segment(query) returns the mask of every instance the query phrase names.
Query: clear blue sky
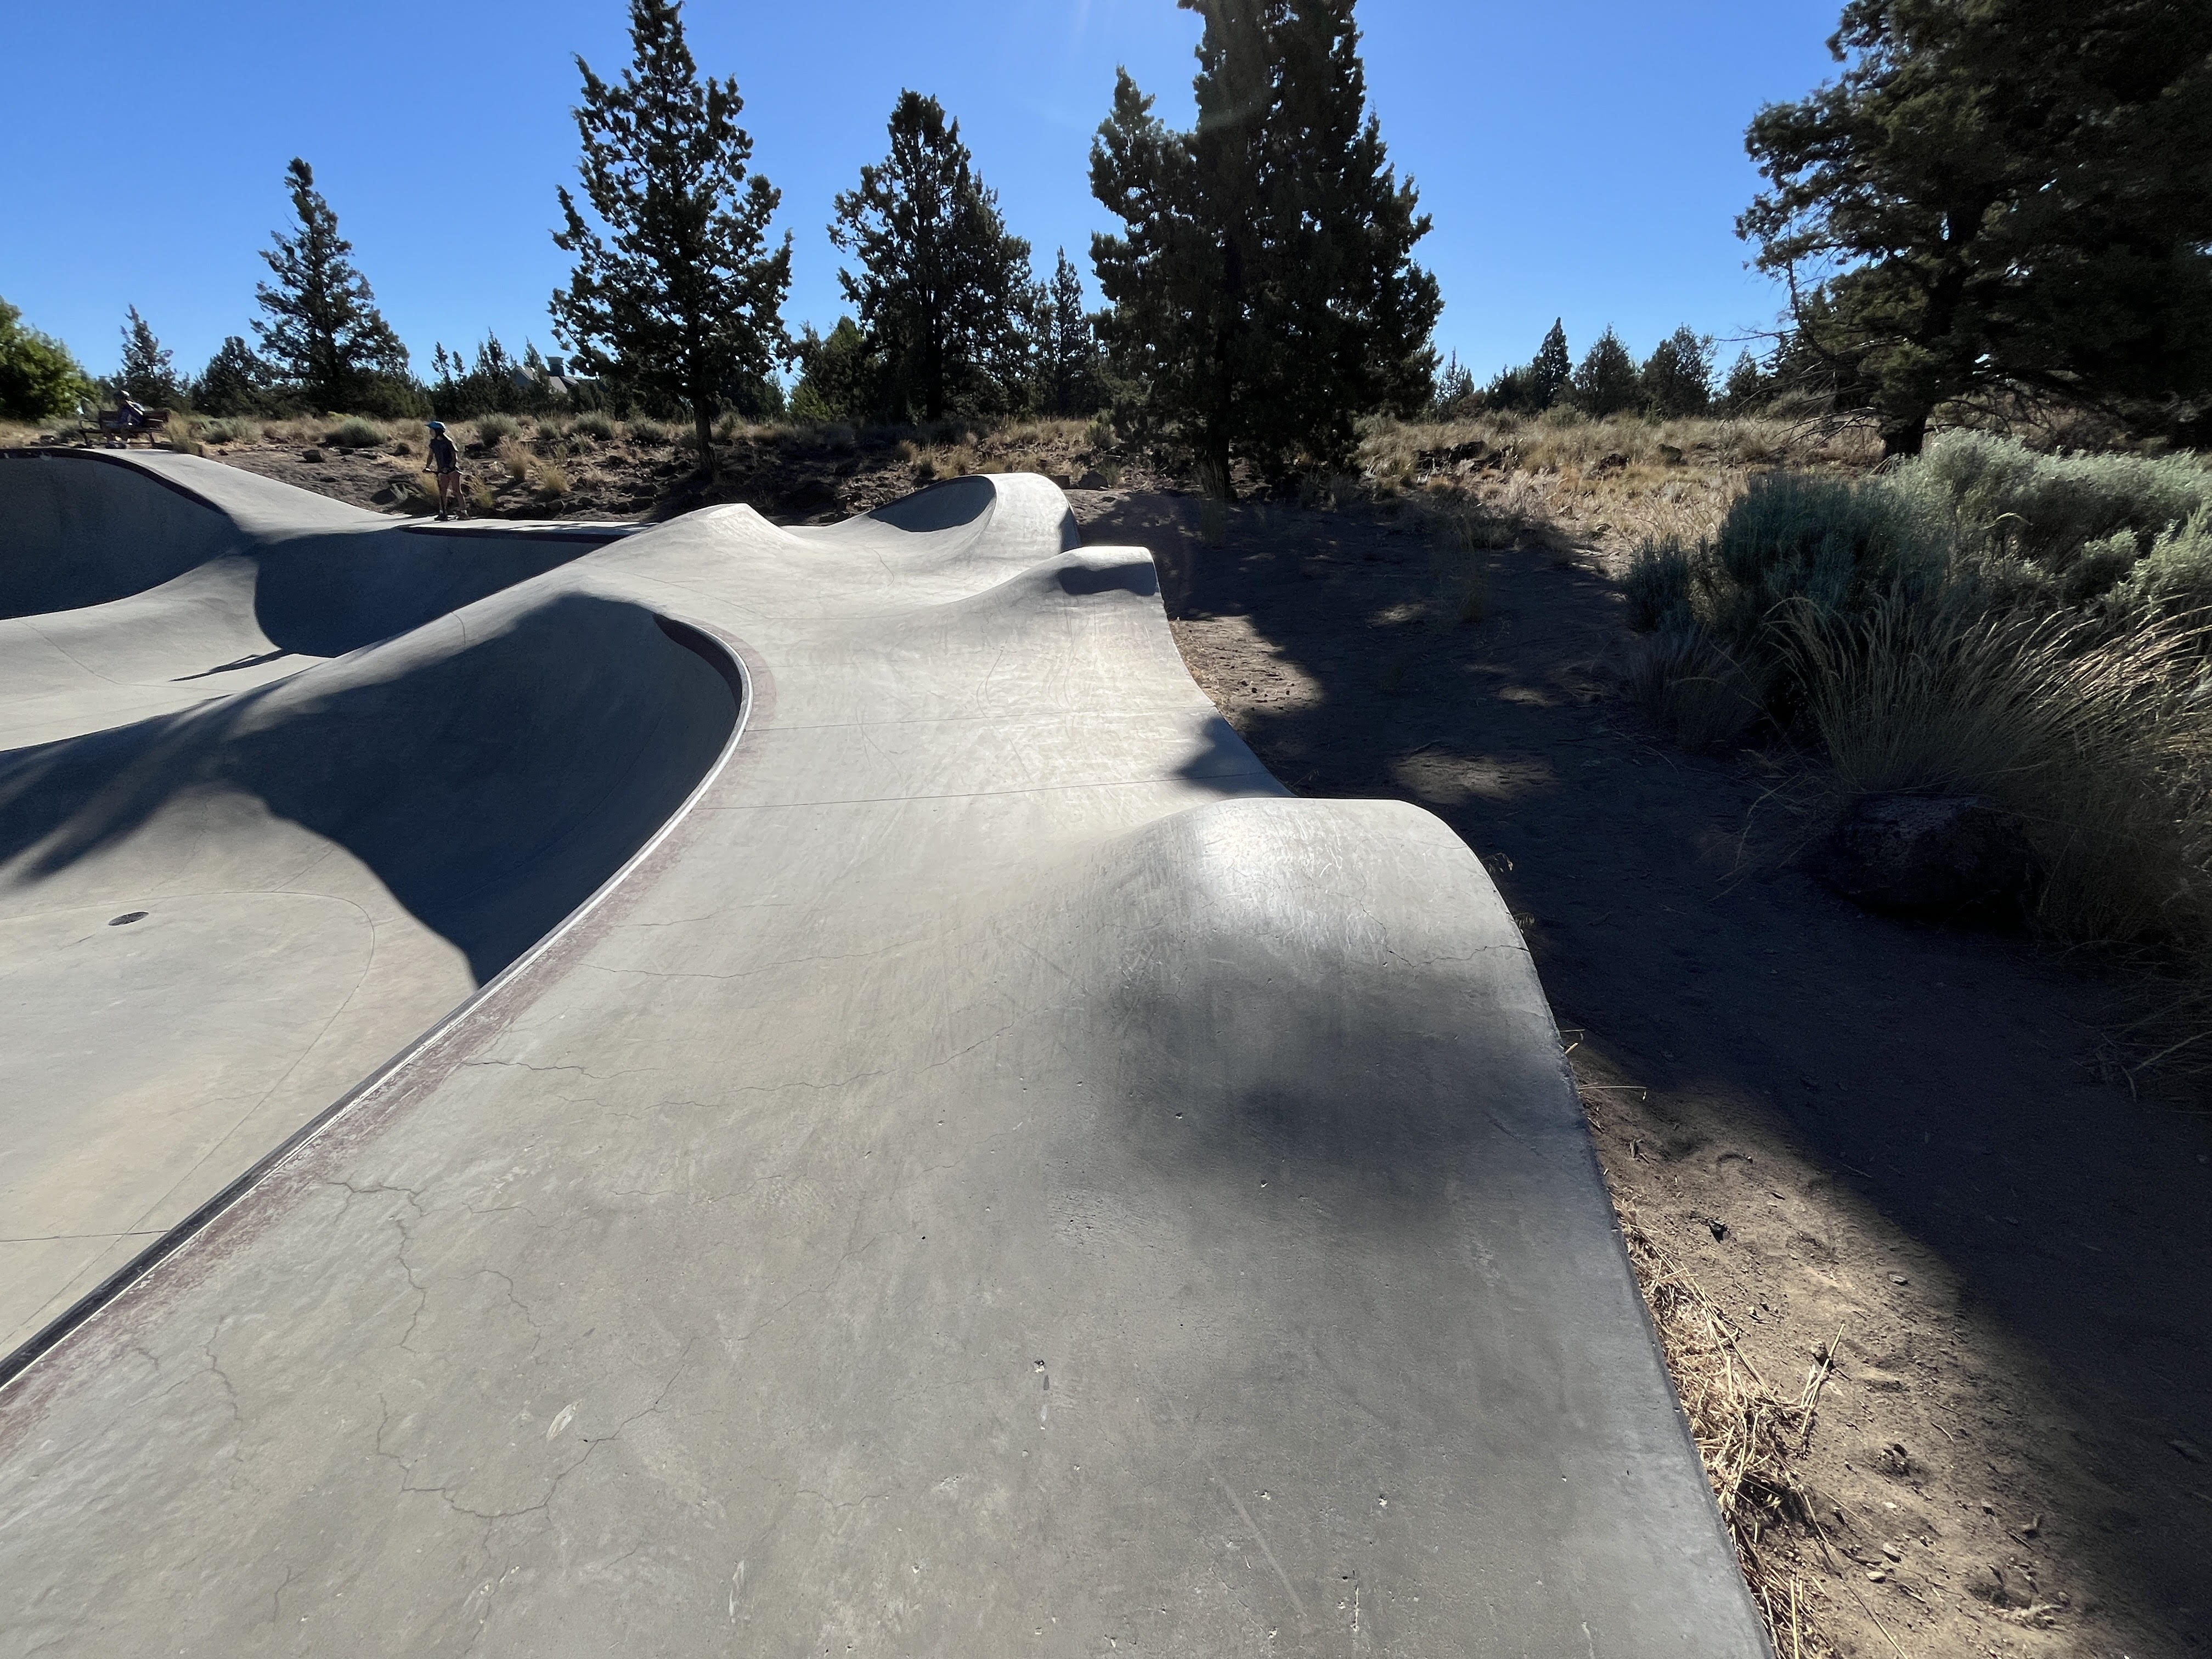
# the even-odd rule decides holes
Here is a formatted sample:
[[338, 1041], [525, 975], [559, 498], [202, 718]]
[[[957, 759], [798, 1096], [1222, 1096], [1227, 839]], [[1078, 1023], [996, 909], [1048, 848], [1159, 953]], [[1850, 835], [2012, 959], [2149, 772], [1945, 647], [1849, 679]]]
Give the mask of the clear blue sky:
[[[575, 52], [611, 78], [627, 58], [622, 0], [461, 0], [396, 9], [232, 0], [181, 6], [32, 5], [8, 6], [9, 112], [0, 125], [0, 294], [100, 373], [115, 367], [125, 305], [137, 304], [185, 369], [198, 370], [227, 333], [247, 334], [261, 247], [288, 214], [281, 174], [292, 155], [307, 157], [386, 313], [426, 373], [434, 340], [552, 343], [544, 301], [566, 270], [550, 239], [556, 186], [574, 175]], [[1577, 355], [1610, 322], [1639, 356], [1681, 321], [1724, 338], [1769, 325], [1780, 301], [1771, 285], [1748, 270], [1732, 222], [1756, 186], [1741, 134], [1759, 103], [1800, 95], [1834, 71], [1824, 48], [1840, 0], [1365, 0], [1360, 9], [1372, 100], [1400, 173], [1412, 173], [1436, 226], [1419, 255], [1439, 276], [1447, 304], [1437, 341], [1483, 374], [1528, 356], [1556, 314]], [[788, 322], [829, 325], [838, 314], [837, 257], [824, 234], [833, 195], [888, 147], [883, 123], [902, 86], [937, 94], [957, 118], [1012, 228], [1032, 241], [1042, 271], [1063, 243], [1089, 275], [1088, 235], [1108, 223], [1087, 191], [1087, 144], [1109, 105], [1115, 64], [1126, 64], [1172, 120], [1188, 119], [1197, 20], [1167, 0], [845, 0], [833, 6], [690, 0], [686, 25], [702, 71], [738, 77], [760, 168], [779, 186], [797, 252]]]

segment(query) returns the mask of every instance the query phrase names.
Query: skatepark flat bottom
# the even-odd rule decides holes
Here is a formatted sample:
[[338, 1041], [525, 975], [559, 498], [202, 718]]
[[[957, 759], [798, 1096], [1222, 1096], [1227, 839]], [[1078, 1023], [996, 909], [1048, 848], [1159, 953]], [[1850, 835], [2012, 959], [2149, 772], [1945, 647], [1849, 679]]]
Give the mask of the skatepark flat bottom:
[[[844, 525], [800, 532], [718, 507], [589, 550], [522, 549], [411, 619], [355, 568], [298, 584], [280, 635], [235, 571], [192, 600], [212, 629], [325, 646], [332, 659], [193, 707], [82, 724], [0, 764], [0, 997], [14, 1086], [43, 1103], [9, 1138], [9, 1205], [125, 1217], [208, 1138], [148, 1133], [170, 1118], [228, 1124], [234, 1171], [314, 1130], [159, 1241], [160, 1259], [25, 1343], [0, 1405], [0, 1650], [64, 1654], [1073, 1653], [1754, 1656], [1765, 1649], [1624, 1261], [1540, 985], [1485, 871], [1440, 822], [1405, 805], [1290, 798], [1183, 673], [1142, 550], [1079, 546], [1063, 497], [1039, 477], [964, 478]], [[45, 575], [24, 603], [126, 608], [240, 553], [206, 526], [191, 556], [141, 546], [78, 591]], [[289, 490], [226, 510], [216, 466], [170, 459], [161, 488], [251, 528], [262, 580], [283, 552]], [[301, 506], [301, 538], [393, 535], [328, 524]]]

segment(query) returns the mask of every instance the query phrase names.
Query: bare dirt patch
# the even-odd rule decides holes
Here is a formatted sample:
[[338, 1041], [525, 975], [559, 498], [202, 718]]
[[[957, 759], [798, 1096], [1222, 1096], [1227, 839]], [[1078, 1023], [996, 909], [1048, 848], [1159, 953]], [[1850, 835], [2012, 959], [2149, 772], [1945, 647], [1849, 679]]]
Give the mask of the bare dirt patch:
[[[1160, 559], [1173, 627], [1194, 676], [1278, 775], [1306, 794], [1402, 797], [1438, 812], [1485, 859], [1525, 931], [1563, 1027], [1633, 1260], [1782, 1654], [2144, 1656], [2203, 1651], [2212, 1623], [2212, 1123], [2131, 1097], [2103, 1064], [2114, 988], [2015, 939], [1875, 919], [1754, 850], [1767, 779], [1752, 760], [1698, 758], [1661, 746], [1619, 696], [1614, 665], [1626, 635], [1594, 534], [1472, 555], [1445, 548], [1408, 513], [1266, 504], [1206, 511], [1189, 495], [1122, 492], [1076, 498], [1089, 541], [1148, 545]], [[1465, 558], [1482, 560], [1483, 621], [1455, 622]]]

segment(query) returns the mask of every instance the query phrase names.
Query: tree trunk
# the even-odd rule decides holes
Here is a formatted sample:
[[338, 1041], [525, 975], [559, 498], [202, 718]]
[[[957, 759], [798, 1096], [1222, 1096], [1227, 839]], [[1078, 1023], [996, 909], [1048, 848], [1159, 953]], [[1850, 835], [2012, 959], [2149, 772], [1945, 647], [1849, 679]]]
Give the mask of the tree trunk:
[[1915, 457], [1921, 453], [1925, 440], [1929, 419], [1928, 410], [1923, 410], [1909, 414], [1884, 415], [1881, 423], [1884, 458]]
[[693, 407], [700, 474], [711, 482], [718, 476], [716, 458], [712, 441], [712, 400], [696, 399]]

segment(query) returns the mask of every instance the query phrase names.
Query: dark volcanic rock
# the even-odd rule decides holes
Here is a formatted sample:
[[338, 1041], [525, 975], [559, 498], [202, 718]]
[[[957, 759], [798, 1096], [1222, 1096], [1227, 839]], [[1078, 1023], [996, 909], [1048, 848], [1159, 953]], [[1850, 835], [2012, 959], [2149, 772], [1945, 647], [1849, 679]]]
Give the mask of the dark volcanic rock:
[[1871, 908], [1904, 912], [1938, 912], [1999, 907], [2016, 902], [2031, 890], [2038, 874], [2036, 860], [2018, 820], [1981, 798], [1873, 795], [1856, 801], [1820, 847], [1812, 864], [1814, 873], [1844, 896]]

